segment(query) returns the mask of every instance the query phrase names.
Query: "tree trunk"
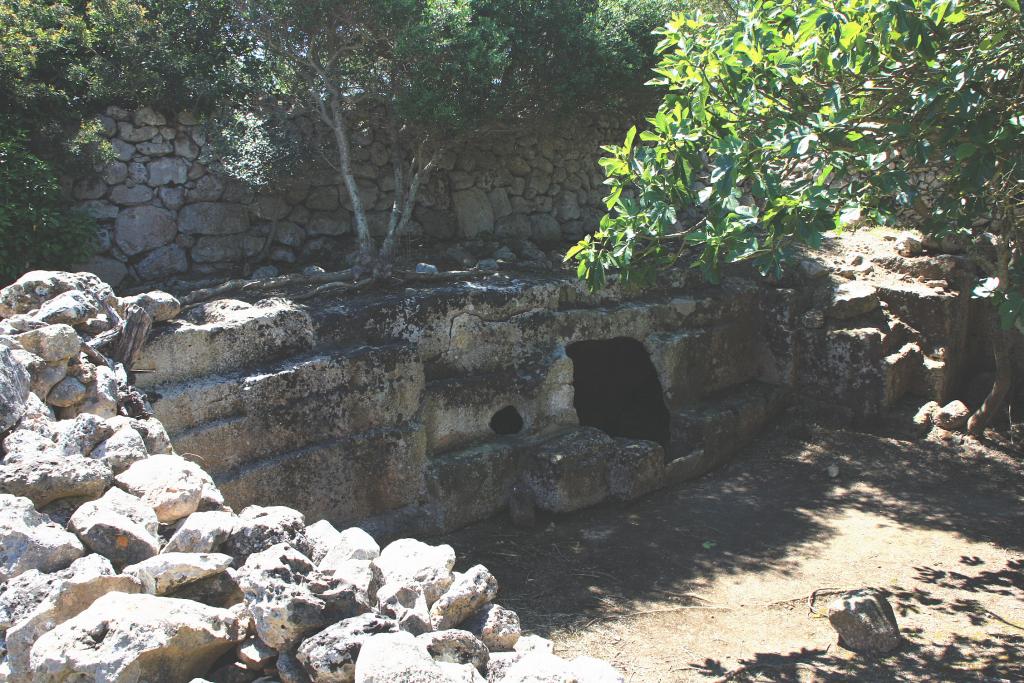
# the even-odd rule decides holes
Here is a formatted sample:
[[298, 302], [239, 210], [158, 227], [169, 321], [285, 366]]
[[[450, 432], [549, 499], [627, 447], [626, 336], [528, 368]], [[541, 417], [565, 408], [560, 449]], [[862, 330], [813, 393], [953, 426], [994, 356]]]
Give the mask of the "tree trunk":
[[371, 268], [374, 260], [374, 243], [369, 228], [365, 210], [358, 185], [351, 169], [351, 148], [348, 136], [347, 124], [336, 95], [332, 94], [330, 104], [330, 116], [323, 111], [323, 106], [321, 100], [321, 117], [331, 126], [336, 140], [339, 162], [339, 173], [341, 174], [344, 186], [350, 198], [354, 215], [356, 233], [359, 246], [359, 265], [365, 268]]
[[1002, 329], [997, 315], [992, 314], [992, 344], [996, 375], [992, 388], [982, 405], [971, 417], [968, 423], [968, 430], [971, 434], [980, 435], [988, 427], [998, 411], [1003, 405], [1012, 385], [1013, 377], [1010, 349], [1011, 345], [1010, 333]]
[[141, 307], [130, 303], [126, 309], [126, 313], [121, 332], [115, 343], [112, 355], [113, 359], [122, 362], [127, 370], [131, 371], [145, 344], [153, 323], [153, 318]]
[[428, 180], [430, 175], [444, 152], [444, 148], [440, 148], [433, 156], [421, 169], [413, 171], [405, 199], [396, 215], [397, 221], [393, 221], [384, 240], [378, 255], [378, 268], [383, 275], [385, 271], [389, 272], [391, 268], [394, 250], [397, 245], [398, 237], [406, 231], [408, 225], [411, 221], [419, 190], [423, 183]]

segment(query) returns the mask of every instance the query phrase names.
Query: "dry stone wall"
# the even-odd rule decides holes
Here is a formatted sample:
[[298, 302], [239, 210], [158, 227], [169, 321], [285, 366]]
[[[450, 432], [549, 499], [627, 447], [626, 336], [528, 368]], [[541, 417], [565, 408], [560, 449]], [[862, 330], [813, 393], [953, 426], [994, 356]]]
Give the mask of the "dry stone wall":
[[[217, 162], [203, 125], [187, 112], [172, 115], [145, 108], [133, 112], [111, 107], [100, 120], [117, 156], [95, 176], [79, 179], [71, 189], [74, 197], [101, 225], [99, 252], [86, 267], [112, 285], [167, 281], [171, 278], [246, 273], [263, 264], [286, 270], [305, 264], [336, 266], [353, 245], [351, 203], [334, 173], [309, 160], [296, 178], [259, 191], [217, 173]], [[596, 124], [578, 127], [566, 136], [496, 134], [455, 151], [422, 190], [409, 238], [438, 242], [480, 239], [558, 243], [579, 237], [600, 218], [603, 176], [597, 164], [600, 145], [618, 139], [621, 133], [615, 126]], [[354, 150], [354, 168], [373, 230], [383, 231], [394, 199], [389, 150], [374, 132], [359, 133]]]

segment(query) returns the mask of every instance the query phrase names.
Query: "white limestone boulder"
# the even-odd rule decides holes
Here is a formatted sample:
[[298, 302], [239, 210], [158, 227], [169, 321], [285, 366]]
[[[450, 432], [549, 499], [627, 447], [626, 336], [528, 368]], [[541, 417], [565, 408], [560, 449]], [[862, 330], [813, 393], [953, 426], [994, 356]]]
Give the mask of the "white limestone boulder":
[[39, 509], [53, 501], [71, 497], [94, 498], [101, 496], [112, 482], [112, 472], [104, 463], [80, 456], [65, 457], [51, 451], [30, 459], [26, 458], [14, 463], [0, 465], [0, 492], [29, 498]]
[[0, 434], [12, 429], [26, 412], [28, 398], [30, 394], [30, 375], [23, 365], [17, 361], [11, 350], [5, 346], [0, 345]]
[[65, 361], [73, 356], [77, 356], [81, 349], [81, 339], [71, 326], [64, 324], [52, 324], [16, 335], [15, 339], [23, 348], [48, 362]]
[[444, 671], [431, 657], [425, 647], [410, 634], [401, 632], [372, 635], [363, 643], [355, 669], [355, 683], [393, 683], [400, 681], [407, 683], [449, 683]]
[[177, 316], [181, 309], [181, 304], [174, 296], [162, 291], [153, 291], [119, 299], [119, 303], [123, 310], [126, 306], [134, 304], [146, 311], [152, 318], [154, 323], [170, 320]]
[[509, 651], [514, 648], [521, 635], [521, 625], [518, 615], [514, 611], [495, 604], [487, 604], [461, 623], [460, 627], [472, 633], [479, 638], [491, 652]]
[[[361, 528], [353, 527], [337, 533], [331, 540], [326, 553], [318, 562], [318, 566], [323, 569], [330, 569], [342, 563], [352, 560], [373, 560], [380, 556], [380, 547], [372, 537]], [[317, 525], [313, 525], [307, 529], [307, 537], [310, 530]]]
[[152, 508], [161, 523], [171, 523], [190, 515], [198, 509], [205, 483], [195, 471], [195, 465], [176, 455], [166, 454], [158, 454], [137, 462], [116, 477], [118, 486], [135, 495]]
[[282, 506], [263, 507], [254, 505], [244, 508], [239, 514], [235, 528], [225, 545], [225, 551], [235, 557], [237, 561], [244, 561], [246, 556], [263, 551], [278, 544], [285, 543], [297, 547], [302, 545], [299, 541], [305, 527], [304, 515], [296, 510]]
[[398, 632], [398, 625], [394, 620], [377, 614], [369, 613], [344, 620], [305, 640], [298, 649], [297, 657], [313, 683], [352, 683], [355, 679], [355, 666], [363, 644], [367, 639], [376, 634]]
[[253, 618], [257, 635], [269, 646], [279, 651], [289, 650], [304, 638], [332, 622], [332, 615], [324, 598], [316, 594], [309, 580], [314, 567], [308, 558], [289, 545], [282, 543], [250, 556], [238, 571], [238, 583], [245, 597], [246, 604]]
[[111, 435], [103, 441], [97, 444], [90, 452], [89, 457], [104, 463], [115, 473], [120, 474], [137, 462], [144, 460], [149, 456], [148, 450], [142, 437], [136, 430], [125, 426], [118, 429]]
[[100, 597], [109, 593], [139, 593], [141, 588], [140, 583], [132, 577], [116, 575], [110, 562], [99, 555], [92, 554], [75, 561], [68, 569], [51, 575], [54, 579], [47, 593], [29, 613], [23, 615], [7, 633], [8, 658], [12, 673], [15, 677], [29, 674], [31, 648], [41, 636], [82, 612]]
[[231, 565], [232, 559], [229, 555], [214, 553], [181, 553], [173, 552], [159, 554], [135, 564], [127, 566], [122, 570], [124, 574], [138, 579], [147, 592], [156, 595], [166, 595], [185, 585], [196, 582], [224, 571]]
[[437, 631], [456, 627], [480, 608], [494, 599], [498, 592], [498, 583], [492, 574], [482, 565], [476, 565], [457, 577], [446, 591], [431, 607], [430, 614], [432, 627]]
[[489, 651], [482, 641], [467, 631], [456, 629], [448, 629], [419, 635], [416, 639], [425, 646], [428, 652], [435, 661], [451, 663], [462, 665], [468, 664], [482, 672], [486, 671], [489, 658]]
[[134, 496], [116, 488], [112, 488], [96, 501], [87, 502], [77, 509], [70, 519], [69, 526], [89, 549], [106, 557], [118, 568], [139, 562], [159, 553], [159, 545], [157, 537], [158, 521], [153, 509]]
[[104, 303], [113, 304], [116, 300], [112, 289], [96, 275], [84, 272], [74, 273], [58, 271], [39, 271], [26, 272], [14, 283], [0, 290], [0, 318], [7, 318], [16, 314], [27, 313], [39, 308], [46, 302], [65, 292], [77, 291], [83, 294], [91, 303], [100, 308]]
[[453, 579], [452, 570], [455, 563], [455, 551], [450, 545], [432, 546], [414, 539], [407, 538], [397, 540], [385, 547], [378, 558], [374, 559], [373, 563], [382, 576], [382, 583], [398, 585], [417, 588], [422, 591], [429, 607], [451, 586]]
[[210, 553], [218, 550], [232, 534], [239, 519], [232, 513], [220, 511], [194, 512], [181, 521], [163, 550], [164, 553], [176, 552], [181, 553]]
[[187, 681], [206, 672], [214, 662], [243, 638], [237, 617], [230, 611], [207, 606], [196, 602], [141, 594], [110, 593], [101, 597], [83, 612], [40, 637], [31, 649], [30, 666], [34, 683], [65, 683], [71, 680], [122, 681]]
[[85, 554], [85, 549], [79, 539], [56, 524], [47, 516], [36, 511], [31, 500], [7, 494], [0, 494], [0, 538], [4, 542], [0, 554], [0, 584], [33, 568], [42, 572], [51, 572], [66, 568], [75, 560]]

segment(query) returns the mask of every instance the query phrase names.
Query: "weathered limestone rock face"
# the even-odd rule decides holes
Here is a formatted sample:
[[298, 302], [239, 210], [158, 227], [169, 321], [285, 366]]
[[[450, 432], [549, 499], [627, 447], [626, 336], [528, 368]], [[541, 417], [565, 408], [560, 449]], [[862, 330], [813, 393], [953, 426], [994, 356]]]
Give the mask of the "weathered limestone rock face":
[[[306, 307], [279, 298], [253, 303], [224, 300], [196, 307], [185, 318], [159, 327], [136, 367], [147, 371], [138, 378], [179, 449], [202, 455], [229, 502], [237, 508], [287, 502], [303, 490], [302, 512], [341, 525], [358, 522], [381, 532], [450, 530], [505, 509], [515, 488], [532, 510], [570, 512], [608, 499], [631, 500], [670, 481], [695, 477], [719, 465], [760, 430], [793, 395], [812, 396], [846, 414], [867, 417], [909, 393], [946, 400], [959, 373], [969, 319], [966, 298], [954, 289], [958, 270], [946, 270], [952, 284], [945, 290], [910, 278], [842, 281], [810, 259], [773, 287], [735, 276], [716, 289], [687, 284], [683, 273], [648, 294], [628, 295], [613, 288], [594, 297], [572, 280], [544, 277], [478, 277], [474, 281], [325, 300]], [[623, 395], [638, 397], [633, 403], [614, 404]]]
[[[273, 298], [257, 304], [224, 300], [191, 309], [186, 319], [159, 326], [135, 367], [147, 371], [137, 377], [179, 450], [200, 454], [233, 507], [292, 501], [296, 490], [305, 491], [301, 510], [311, 518], [323, 517], [340, 525], [365, 520], [371, 529], [436, 531], [457, 527], [501, 511], [514, 485], [527, 488], [541, 510], [575, 510], [611, 498], [629, 501], [665, 483], [670, 462], [691, 477], [715, 466], [755, 433], [781, 404], [788, 379], [776, 371], [789, 351], [785, 338], [775, 350], [763, 336], [765, 291], [737, 279], [724, 288], [698, 294], [682, 282], [642, 297], [628, 297], [614, 290], [592, 297], [576, 282], [549, 278], [489, 280], [326, 301], [310, 308]], [[663, 422], [641, 434], [619, 433], [606, 417], [584, 415], [576, 403], [575, 381], [600, 371], [574, 360], [566, 350], [575, 342], [632, 339], [644, 364], [645, 394], [664, 412]]]
[[[111, 329], [126, 305], [144, 306], [157, 319], [179, 309], [176, 300], [160, 292], [110, 302], [94, 292], [89, 276], [34, 274], [0, 293], [13, 315], [0, 321], [0, 350], [8, 351], [6, 377], [19, 387], [11, 402], [17, 408], [0, 433], [0, 681], [10, 683], [86, 681], [276, 680], [282, 683], [418, 680], [454, 683], [499, 675], [489, 665], [491, 653], [513, 646], [519, 634], [518, 616], [489, 604], [497, 595], [497, 581], [482, 565], [454, 573], [455, 553], [450, 546], [431, 546], [407, 537], [382, 548], [364, 528], [337, 528], [324, 519], [306, 527], [304, 514], [289, 507], [250, 505], [235, 515], [211, 476], [197, 462], [176, 454], [164, 427], [129, 385], [126, 368], [91, 351], [78, 355], [84, 343]], [[289, 304], [265, 307], [219, 304], [204, 311], [212, 323], [242, 317], [237, 342], [263, 324], [250, 309], [265, 310], [311, 335], [310, 317]], [[52, 369], [76, 378], [87, 391], [74, 402], [43, 389], [39, 377]], [[116, 379], [104, 416], [86, 411], [103, 369]], [[470, 621], [480, 634], [440, 627]], [[296, 348], [276, 330], [279, 350]], [[370, 414], [353, 417], [359, 425], [371, 425]], [[257, 345], [234, 359], [266, 351]]]

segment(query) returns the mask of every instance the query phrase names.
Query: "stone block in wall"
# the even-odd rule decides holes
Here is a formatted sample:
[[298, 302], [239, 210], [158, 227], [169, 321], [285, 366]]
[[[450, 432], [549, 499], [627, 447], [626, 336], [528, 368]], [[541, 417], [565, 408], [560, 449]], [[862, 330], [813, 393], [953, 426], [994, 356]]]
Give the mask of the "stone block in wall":
[[222, 198], [224, 202], [249, 204], [255, 199], [255, 192], [253, 188], [243, 182], [232, 180], [227, 180], [225, 184], [224, 194]]
[[127, 121], [130, 115], [128, 111], [118, 106], [108, 106], [105, 111], [106, 115], [117, 121]]
[[136, 206], [149, 203], [153, 196], [153, 190], [149, 187], [145, 185], [118, 185], [113, 188], [110, 194], [111, 201], [120, 206]]
[[151, 107], [143, 107], [134, 112], [132, 119], [133, 123], [137, 126], [161, 126], [165, 125], [167, 121], [165, 117]]
[[188, 175], [188, 179], [192, 181], [197, 180], [205, 176], [207, 172], [206, 166], [197, 161], [190, 164]]
[[312, 214], [305, 206], [294, 206], [287, 216], [288, 220], [299, 225], [306, 225], [311, 220]]
[[296, 262], [297, 258], [295, 254], [291, 249], [284, 247], [275, 247], [270, 251], [269, 258], [271, 261], [277, 263], [292, 264]]
[[526, 180], [522, 177], [513, 177], [510, 182], [508, 189], [509, 194], [514, 197], [521, 196], [524, 192], [526, 188]]
[[493, 209], [486, 193], [476, 188], [467, 189], [453, 193], [453, 201], [460, 234], [469, 237], [493, 232], [495, 220]]
[[277, 224], [275, 232], [275, 242], [291, 247], [300, 246], [305, 239], [305, 232], [301, 227], [294, 223], [289, 221], [285, 221]]
[[131, 160], [135, 153], [135, 146], [128, 142], [117, 138], [111, 139], [111, 145], [115, 154], [117, 159], [124, 162]]
[[177, 231], [173, 213], [157, 207], [147, 205], [128, 208], [120, 212], [115, 223], [115, 244], [130, 257], [167, 244], [173, 240]]
[[288, 204], [283, 198], [273, 195], [261, 195], [256, 202], [256, 207], [257, 215], [261, 218], [267, 220], [275, 221], [283, 219], [288, 215], [290, 208]]
[[145, 126], [137, 127], [127, 122], [120, 122], [118, 125], [118, 133], [119, 137], [128, 142], [135, 143], [144, 142], [150, 140], [159, 134], [158, 128], [151, 126]]
[[512, 209], [507, 192], [504, 188], [499, 187], [492, 190], [487, 194], [492, 207], [495, 219], [500, 219], [509, 215], [512, 213]]
[[105, 226], [99, 226], [96, 231], [95, 236], [95, 253], [101, 253], [109, 251], [113, 244], [112, 228]]
[[329, 264], [338, 261], [338, 257], [341, 250], [342, 243], [337, 238], [325, 237], [315, 237], [304, 244], [301, 250], [300, 256], [303, 261], [319, 264]]
[[465, 190], [474, 186], [475, 182], [474, 176], [469, 173], [462, 171], [453, 171], [449, 176], [452, 187], [457, 191]]
[[309, 221], [306, 228], [307, 235], [315, 236], [338, 236], [352, 232], [351, 219], [346, 215], [336, 212], [328, 214], [315, 214]]
[[214, 175], [204, 175], [196, 181], [195, 187], [189, 190], [187, 194], [187, 201], [192, 202], [210, 202], [219, 200], [222, 196], [224, 192], [224, 183], [221, 179]]
[[188, 268], [188, 262], [185, 251], [182, 247], [176, 244], [172, 244], [156, 249], [148, 254], [133, 267], [139, 279], [150, 281], [161, 280], [174, 275], [186, 272]]
[[148, 184], [153, 187], [168, 185], [181, 185], [187, 181], [188, 165], [184, 160], [172, 157], [155, 159], [147, 164], [147, 169], [149, 178]]
[[521, 214], [513, 214], [497, 220], [495, 226], [495, 230], [500, 236], [522, 239], [531, 237], [533, 233], [530, 220], [528, 216]]
[[162, 141], [139, 143], [136, 148], [139, 154], [146, 156], [161, 156], [171, 154], [173, 150], [172, 144]]
[[102, 280], [113, 287], [121, 283], [128, 274], [127, 269], [123, 263], [113, 258], [105, 256], [95, 256], [84, 264], [75, 269], [93, 273], [100, 277]]
[[97, 200], [92, 200], [81, 203], [79, 208], [96, 220], [111, 220], [117, 217], [119, 210], [117, 206], [107, 201]]
[[291, 181], [283, 191], [285, 199], [289, 204], [293, 205], [300, 204], [305, 201], [310, 191], [310, 186], [308, 182], [302, 181]]
[[254, 256], [259, 253], [265, 240], [257, 236], [217, 235], [204, 235], [197, 240], [191, 251], [192, 260], [196, 263], [209, 263], [237, 261]]
[[121, 161], [112, 161], [105, 165], [103, 173], [103, 180], [110, 185], [116, 185], [126, 180], [128, 175], [128, 169], [126, 164]]
[[100, 114], [97, 119], [101, 127], [100, 133], [105, 137], [110, 138], [116, 134], [117, 130], [117, 122], [112, 118], [106, 115]]
[[185, 202], [185, 189], [182, 187], [164, 187], [159, 190], [159, 198], [166, 208], [175, 211], [181, 208]]
[[199, 148], [184, 132], [180, 132], [175, 136], [174, 143], [174, 153], [183, 158], [191, 160], [197, 158], [199, 154]]
[[559, 198], [556, 206], [557, 216], [560, 220], [576, 220], [581, 218], [581, 211], [575, 195], [571, 193], [563, 193]]
[[533, 173], [529, 178], [527, 186], [527, 192], [531, 191], [536, 195], [543, 195], [547, 193], [551, 185], [551, 175], [538, 170]]
[[[370, 180], [361, 178], [357, 180], [357, 185], [364, 208], [368, 210], [372, 209], [377, 201], [380, 193], [376, 183]], [[345, 191], [340, 193], [339, 197], [341, 206], [350, 211], [352, 210], [351, 196]]]
[[542, 242], [551, 242], [560, 241], [562, 238], [561, 228], [556, 219], [549, 214], [543, 213], [538, 213], [530, 216], [532, 235], [535, 240]]
[[317, 211], [331, 211], [338, 208], [338, 190], [333, 186], [326, 186], [316, 188], [310, 192], [306, 199], [306, 205], [309, 209]]
[[148, 171], [145, 164], [140, 162], [132, 162], [128, 164], [128, 173], [127, 182], [130, 184], [145, 184], [148, 180]]
[[246, 232], [249, 227], [248, 211], [242, 205], [210, 202], [202, 202], [188, 205], [181, 209], [178, 219], [178, 229], [184, 234], [213, 235], [226, 235]]
[[414, 219], [421, 224], [424, 234], [436, 239], [449, 239], [455, 236], [456, 232], [457, 220], [456, 216], [450, 212], [421, 206], [414, 209]]
[[514, 176], [523, 177], [529, 176], [532, 169], [529, 163], [522, 156], [513, 156], [507, 160], [507, 167], [509, 172]]

